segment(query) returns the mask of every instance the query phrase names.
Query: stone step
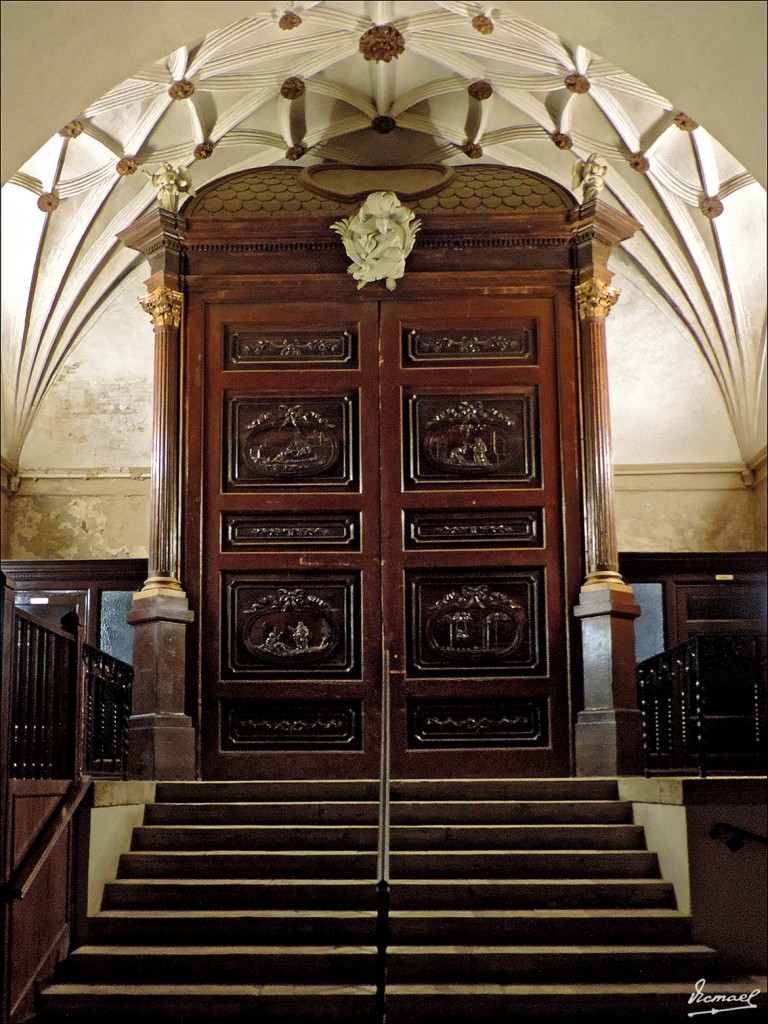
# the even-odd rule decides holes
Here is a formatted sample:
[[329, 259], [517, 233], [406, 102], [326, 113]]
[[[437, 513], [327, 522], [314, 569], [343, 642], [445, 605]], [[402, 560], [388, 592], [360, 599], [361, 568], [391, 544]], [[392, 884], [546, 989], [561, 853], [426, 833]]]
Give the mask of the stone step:
[[[625, 801], [611, 800], [560, 800], [538, 801], [474, 800], [408, 800], [391, 804], [391, 824], [620, 824], [632, 822], [632, 804]], [[297, 801], [288, 803], [264, 801], [229, 804], [199, 802], [147, 804], [144, 813], [144, 824], [219, 824], [226, 825], [249, 824], [377, 824], [379, 811], [376, 801]]]
[[[135, 1024], [137, 1019], [200, 1023], [220, 1019], [267, 1022], [288, 1021], [304, 1024], [368, 1024], [375, 1019], [375, 991], [373, 986], [160, 984], [104, 985], [70, 983], [50, 985], [41, 995], [40, 1005], [46, 1024], [60, 1024], [73, 1018], [117, 1024]], [[565, 1020], [570, 1024], [592, 1024], [596, 1021], [627, 1024], [651, 1020], [668, 1022], [687, 1019], [696, 980], [669, 982], [543, 983], [495, 984], [393, 984], [387, 990], [387, 1024], [445, 1024], [446, 1020], [464, 1024], [487, 1024], [492, 1021]], [[734, 1001], [719, 1006], [753, 1005], [765, 1012], [764, 980], [746, 978], [729, 981], [707, 981], [706, 994], [730, 997]]]
[[375, 963], [376, 951], [374, 946], [293, 945], [287, 946], [241, 946], [228, 944], [191, 946], [147, 945], [138, 946], [88, 945], [74, 950], [66, 962], [66, 976], [69, 980], [120, 983], [130, 983], [137, 978], [146, 983], [162, 981], [185, 982], [233, 982], [267, 984], [293, 983], [310, 984], [358, 984], [375, 983]]
[[[490, 800], [446, 800], [400, 800], [391, 805], [391, 824], [611, 824], [632, 823], [632, 803], [616, 800]], [[234, 803], [208, 802], [201, 800], [194, 803], [158, 803], [147, 805], [145, 812], [145, 824], [219, 824], [224, 825], [255, 824], [377, 824], [379, 807], [375, 800], [361, 801], [244, 801]]]
[[516, 980], [579, 981], [616, 979], [621, 981], [658, 979], [667, 980], [698, 976], [714, 963], [715, 953], [709, 947], [697, 945], [664, 945], [500, 946], [460, 945], [392, 945], [388, 951], [388, 982], [408, 984], [432, 982], [471, 983], [505, 983]]
[[[687, 1020], [692, 1008], [691, 1000], [698, 977], [689, 980], [665, 981], [551, 983], [483, 984], [393, 984], [387, 988], [387, 1024], [403, 1024], [417, 1021], [421, 1024], [440, 1024], [445, 1021], [460, 1020], [462, 1024], [487, 1024], [491, 1022], [535, 1022], [547, 1020], [566, 1021], [570, 1024], [592, 1024], [596, 1021], [626, 1024], [638, 1024], [650, 1020], [669, 1022]], [[766, 1002], [764, 979], [745, 978], [725, 981], [707, 981], [706, 994], [732, 998], [730, 1003], [720, 1002], [717, 1006], [747, 1006], [750, 1002], [765, 1013]], [[711, 1005], [695, 1004], [711, 1016]], [[455, 1016], [456, 1007], [461, 1007], [460, 1019]]]
[[[713, 963], [714, 951], [701, 945], [671, 945], [499, 946], [463, 945], [391, 946], [388, 955], [388, 979], [390, 983], [505, 983], [516, 980], [580, 981], [595, 980], [666, 980], [704, 975]], [[282, 946], [250, 945], [215, 945], [180, 946], [154, 945], [92, 945], [76, 948], [67, 961], [65, 975], [71, 981], [129, 983], [139, 977], [144, 984], [154, 981], [232, 983], [375, 983], [375, 946], [298, 945]]]
[[[447, 879], [422, 878], [395, 881], [390, 888], [392, 909], [518, 909], [674, 907], [674, 893], [672, 885], [659, 879], [601, 879], [579, 880]], [[274, 878], [259, 879], [119, 879], [105, 885], [103, 907], [107, 910], [124, 908], [145, 909], [374, 909], [375, 891], [371, 881], [353, 878], [325, 879]]]
[[[675, 909], [637, 909], [629, 910], [601, 909], [581, 910], [398, 910], [390, 914], [390, 939], [394, 944], [443, 942], [483, 944], [536, 943], [540, 944], [661, 943], [690, 942], [691, 920]], [[250, 943], [295, 944], [322, 942], [353, 944], [370, 943], [375, 933], [376, 917], [375, 911], [281, 910], [174, 910], [136, 910], [102, 911], [88, 921], [88, 941], [121, 944], [137, 943], [206, 944], [215, 941]]]
[[[645, 845], [643, 827], [629, 824], [613, 825], [393, 825], [390, 834], [391, 850], [496, 849], [602, 849], [643, 850]], [[371, 825], [292, 825], [253, 824], [249, 825], [153, 825], [134, 829], [131, 847], [133, 851], [276, 850], [292, 848], [319, 850], [340, 849], [373, 850], [378, 842], [378, 829]]]
[[136, 1020], [149, 1021], [209, 1023], [219, 1019], [266, 1022], [273, 1021], [300, 1021], [306, 1024], [371, 1024], [375, 1019], [375, 988], [371, 985], [312, 985], [132, 984], [128, 985], [61, 983], [50, 986], [41, 993], [39, 1007], [46, 1024], [63, 1024], [74, 1019], [114, 1024], [136, 1024]]
[[[392, 879], [493, 877], [498, 878], [651, 878], [659, 876], [657, 855], [648, 851], [616, 850], [443, 850], [393, 851], [390, 863]], [[118, 878], [293, 878], [373, 878], [376, 870], [376, 853], [352, 850], [185, 851], [137, 851], [120, 855]]]
[[[617, 782], [609, 779], [544, 779], [420, 779], [392, 780], [390, 790], [392, 800], [454, 800], [458, 798], [486, 800], [609, 800], [618, 797]], [[251, 802], [264, 800], [285, 802], [313, 800], [334, 801], [377, 801], [379, 794], [379, 780], [272, 780], [225, 782], [160, 782], [156, 786], [155, 802]]]
[[205, 944], [216, 941], [240, 943], [295, 944], [330, 941], [336, 944], [363, 944], [371, 942], [376, 929], [376, 912], [372, 910], [291, 910], [283, 908], [275, 910], [103, 910], [88, 919], [87, 934], [90, 943], [127, 944], [134, 943]]

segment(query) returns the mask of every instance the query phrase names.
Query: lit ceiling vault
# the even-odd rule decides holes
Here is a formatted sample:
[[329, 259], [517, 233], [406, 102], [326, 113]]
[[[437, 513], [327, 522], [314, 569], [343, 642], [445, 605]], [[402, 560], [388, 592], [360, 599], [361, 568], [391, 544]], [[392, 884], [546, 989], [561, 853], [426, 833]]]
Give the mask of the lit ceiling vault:
[[309, 2], [283, 5], [210, 34], [194, 47], [183, 47], [118, 86], [67, 124], [3, 187], [3, 373], [4, 455], [13, 466], [23, 463], [24, 443], [44, 398], [103, 301], [135, 265], [136, 257], [114, 237], [156, 199], [149, 175], [163, 160], [187, 168], [196, 188], [228, 172], [254, 166], [332, 161], [368, 166], [481, 160], [533, 169], [570, 187], [573, 164], [595, 151], [610, 165], [602, 198], [630, 213], [644, 230], [625, 245], [627, 268], [679, 317], [705, 359], [721, 393], [745, 463], [761, 448], [760, 394], [765, 385], [765, 191], [701, 126], [645, 85], [590, 51], [505, 11], [505, 3], [421, 2]]

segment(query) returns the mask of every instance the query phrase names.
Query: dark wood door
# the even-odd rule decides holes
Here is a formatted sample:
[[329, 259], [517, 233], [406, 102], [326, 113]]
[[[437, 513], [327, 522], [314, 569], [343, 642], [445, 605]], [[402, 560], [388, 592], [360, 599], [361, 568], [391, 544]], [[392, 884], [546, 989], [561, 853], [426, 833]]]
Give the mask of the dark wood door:
[[570, 699], [558, 357], [554, 299], [452, 295], [431, 301], [352, 298], [348, 302], [300, 291], [300, 302], [208, 303], [197, 316], [204, 340], [201, 619], [202, 764], [204, 777], [369, 777], [378, 774], [382, 653], [390, 651], [393, 707], [393, 771], [401, 776], [568, 774]]
[[430, 300], [384, 302], [381, 321], [382, 520], [383, 624], [393, 663], [393, 771], [406, 776], [553, 775], [569, 773], [569, 682], [567, 605], [557, 346], [552, 299], [475, 295]]
[[206, 414], [203, 486], [202, 651], [202, 775], [235, 778], [360, 776], [376, 774], [381, 650], [379, 506], [378, 357], [378, 305], [374, 302], [335, 302], [318, 293], [313, 301], [206, 305], [204, 320], [205, 362], [204, 407]]

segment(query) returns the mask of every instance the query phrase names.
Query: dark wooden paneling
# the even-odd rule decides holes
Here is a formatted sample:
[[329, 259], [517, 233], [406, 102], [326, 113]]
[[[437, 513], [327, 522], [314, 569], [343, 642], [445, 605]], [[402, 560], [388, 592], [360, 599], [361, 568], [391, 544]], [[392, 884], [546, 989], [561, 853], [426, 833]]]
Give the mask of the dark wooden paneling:
[[226, 750], [266, 750], [361, 749], [362, 742], [360, 701], [245, 701], [230, 700], [222, 702], [222, 747]]
[[406, 396], [404, 417], [409, 429], [404, 444], [407, 486], [444, 484], [451, 487], [482, 486], [489, 482], [533, 486], [539, 485], [539, 435], [537, 394], [535, 388], [508, 387], [503, 393], [457, 391], [450, 395], [415, 394]]
[[[579, 508], [575, 453], [575, 360], [573, 346], [561, 330], [560, 296], [550, 287], [548, 294], [488, 287], [482, 295], [456, 284], [452, 296], [395, 296], [382, 303], [382, 534], [384, 635], [393, 659], [393, 771], [402, 775], [568, 775], [570, 763], [570, 708], [573, 704], [568, 598], [579, 584]], [[485, 353], [442, 352], [440, 361], [416, 362], [406, 342], [411, 331], [431, 338], [480, 338], [501, 334], [504, 324], [526, 324], [531, 345], [523, 358], [504, 362]], [[478, 739], [478, 714], [488, 731]], [[437, 721], [454, 723], [441, 731]], [[391, 455], [400, 449], [399, 464]]]
[[[9, 1003], [3, 1009], [10, 1021], [30, 1020], [33, 1012], [35, 982], [50, 973], [68, 951], [71, 919], [72, 861], [73, 850], [71, 829], [67, 829], [46, 861], [24, 900], [11, 902], [8, 907], [6, 962], [9, 980], [7, 998]], [[11, 780], [10, 809], [7, 827], [10, 847], [13, 853], [12, 868], [17, 868], [39, 835], [70, 785], [69, 780]]]
[[546, 698], [506, 698], [482, 701], [462, 700], [428, 700], [416, 698], [408, 701], [408, 743], [410, 748], [447, 747], [454, 746], [463, 748], [532, 747], [547, 747], [549, 742], [548, 728], [549, 718]]
[[352, 327], [335, 330], [299, 330], [287, 331], [279, 326], [229, 325], [224, 326], [224, 368], [229, 370], [290, 368], [299, 364], [305, 369], [356, 367], [358, 339], [356, 329]]
[[[83, 625], [84, 641], [94, 646], [99, 646], [100, 593], [106, 590], [140, 590], [147, 576], [147, 559], [117, 559], [112, 560], [3, 560], [2, 569], [15, 584], [17, 595], [16, 603], [38, 616], [57, 625], [66, 611], [76, 611]], [[48, 605], [31, 605], [24, 599], [31, 596], [49, 597]]]
[[[392, 653], [394, 769], [401, 774], [567, 774], [570, 767], [570, 713], [578, 698], [573, 679], [569, 608], [580, 583], [577, 384], [568, 217], [463, 217], [460, 224], [443, 215], [424, 229], [396, 294], [376, 283], [355, 294], [338, 247], [319, 218], [260, 224], [191, 224], [186, 234], [188, 266], [185, 580], [198, 616], [196, 708], [202, 735], [201, 766], [206, 778], [376, 774], [382, 639]], [[316, 630], [295, 615], [264, 605], [263, 628], [251, 629], [267, 591], [236, 601], [231, 584], [311, 591], [334, 574], [359, 580], [359, 613], [347, 625], [357, 631], [360, 659], [331, 664], [339, 629], [328, 621], [329, 644], [302, 665], [295, 634], [301, 620], [313, 639], [321, 635], [323, 614], [343, 607], [336, 595], [318, 594]], [[486, 609], [470, 607], [470, 641], [484, 629], [474, 613], [487, 610], [503, 635], [475, 659], [447, 652], [438, 606], [454, 589], [487, 587], [496, 595]], [[274, 733], [295, 723], [300, 740], [359, 704], [361, 725], [352, 744], [339, 723], [342, 747], [301, 751], [292, 741], [271, 753], [258, 730]], [[409, 714], [442, 699], [464, 724], [465, 742], [434, 733], [409, 743]], [[286, 410], [297, 404], [327, 422], [292, 424]], [[425, 594], [418, 644], [405, 618]], [[468, 724], [482, 712], [486, 730], [480, 744]], [[223, 622], [223, 651], [213, 624]]]
[[333, 397], [278, 395], [271, 397], [254, 397], [225, 393], [225, 432], [222, 442], [225, 490], [237, 489], [333, 486], [356, 486], [356, 451], [358, 443], [357, 431], [356, 394]]
[[251, 677], [318, 679], [323, 678], [360, 678], [360, 631], [361, 609], [359, 578], [356, 574], [316, 573], [223, 574], [224, 604], [222, 612], [222, 678]]
[[623, 576], [629, 582], [658, 582], [663, 586], [665, 648], [671, 648], [695, 635], [711, 633], [730, 633], [753, 632], [765, 634], [767, 629], [766, 600], [768, 577], [768, 557], [765, 552], [715, 552], [707, 553], [625, 553], [620, 555], [620, 565]]
[[454, 676], [546, 674], [543, 594], [544, 590], [543, 570], [508, 572], [486, 569], [479, 573], [455, 569], [450, 572], [435, 570], [406, 573], [408, 660], [409, 673], [416, 675], [450, 672]]
[[[296, 286], [278, 302], [273, 288], [252, 281], [242, 299], [192, 302], [188, 330], [190, 366], [189, 447], [202, 460], [199, 467], [190, 466], [189, 481], [198, 480], [203, 498], [198, 521], [189, 526], [186, 581], [204, 629], [199, 638], [201, 749], [202, 772], [208, 777], [305, 776], [320, 772], [361, 776], [375, 771], [378, 722], [375, 712], [380, 665], [378, 420], [377, 363], [377, 304], [349, 294], [347, 281], [300, 288], [302, 301], [295, 301]], [[229, 336], [234, 325], [242, 336], [267, 342], [268, 361], [234, 364]], [[277, 336], [287, 340], [294, 355], [276, 355]], [[319, 358], [317, 340], [330, 342], [331, 356]], [[188, 511], [198, 500], [191, 493]]]
[[320, 549], [341, 549], [360, 550], [361, 516], [359, 512], [345, 513], [316, 513], [311, 523], [304, 514], [286, 512], [282, 513], [227, 513], [222, 516], [222, 551], [276, 550], [285, 549], [303, 550], [308, 547]]
[[543, 509], [517, 510], [498, 508], [474, 514], [469, 520], [465, 513], [442, 509], [431, 511], [406, 510], [404, 517], [405, 547], [409, 549], [427, 548], [474, 547], [540, 547], [544, 544]]

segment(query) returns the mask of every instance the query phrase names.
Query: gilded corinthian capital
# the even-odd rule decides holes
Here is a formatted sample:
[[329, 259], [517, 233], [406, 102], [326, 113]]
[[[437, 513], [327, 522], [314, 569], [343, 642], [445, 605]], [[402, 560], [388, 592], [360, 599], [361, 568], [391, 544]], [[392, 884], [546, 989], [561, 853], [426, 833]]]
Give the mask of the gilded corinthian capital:
[[154, 326], [180, 326], [183, 307], [183, 293], [161, 286], [155, 289], [147, 295], [139, 299], [142, 309], [151, 315]]
[[614, 304], [618, 301], [620, 293], [618, 289], [613, 289], [596, 279], [590, 279], [575, 287], [575, 292], [580, 320], [589, 317], [605, 318]]

